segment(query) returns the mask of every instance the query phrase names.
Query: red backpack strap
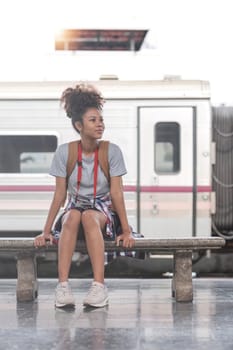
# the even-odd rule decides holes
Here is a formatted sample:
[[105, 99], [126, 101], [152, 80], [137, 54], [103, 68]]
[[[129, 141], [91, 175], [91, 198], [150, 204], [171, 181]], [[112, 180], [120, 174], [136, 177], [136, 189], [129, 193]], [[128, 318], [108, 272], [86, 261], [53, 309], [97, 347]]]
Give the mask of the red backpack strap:
[[109, 182], [110, 182], [109, 164], [108, 159], [108, 155], [109, 141], [107, 141], [101, 140], [99, 143], [98, 160], [100, 166], [105, 175]]

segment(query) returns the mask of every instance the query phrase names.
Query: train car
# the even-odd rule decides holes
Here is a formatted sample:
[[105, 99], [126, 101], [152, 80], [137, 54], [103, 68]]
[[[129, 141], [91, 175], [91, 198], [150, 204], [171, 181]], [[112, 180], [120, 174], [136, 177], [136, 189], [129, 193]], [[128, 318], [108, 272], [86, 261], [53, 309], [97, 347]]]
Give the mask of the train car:
[[[210, 87], [207, 81], [164, 80], [158, 81], [123, 81], [115, 79], [101, 79], [97, 81], [91, 81], [102, 93], [106, 100], [104, 107], [104, 118], [106, 127], [104, 138], [120, 145], [123, 152], [128, 172], [123, 178], [127, 211], [130, 223], [136, 232], [140, 232], [146, 237], [173, 237], [208, 236], [212, 234], [212, 218], [215, 213], [216, 203], [216, 196], [212, 188], [213, 141], [212, 136], [212, 113]], [[54, 187], [54, 178], [48, 174], [54, 152], [59, 144], [73, 140], [78, 137], [60, 104], [60, 98], [64, 89], [78, 83], [73, 81], [53, 82], [0, 82], [0, 234], [6, 236], [32, 236], [42, 231]]]

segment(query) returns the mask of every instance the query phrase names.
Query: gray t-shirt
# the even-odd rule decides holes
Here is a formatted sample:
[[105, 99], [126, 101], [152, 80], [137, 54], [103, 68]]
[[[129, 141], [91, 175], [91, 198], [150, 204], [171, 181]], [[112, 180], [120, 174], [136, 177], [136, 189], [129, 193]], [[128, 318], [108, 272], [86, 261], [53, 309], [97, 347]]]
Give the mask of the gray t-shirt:
[[[93, 181], [94, 177], [94, 154], [90, 157], [82, 156], [82, 177], [80, 186], [78, 194], [89, 199], [93, 199], [94, 185]], [[122, 152], [118, 145], [109, 142], [108, 156], [110, 177], [119, 176], [125, 175], [127, 171], [125, 165], [123, 157]], [[59, 146], [56, 151], [51, 165], [50, 171], [50, 175], [57, 177], [66, 177], [66, 166], [68, 158], [68, 142]], [[97, 197], [101, 197], [109, 192], [109, 184], [107, 179], [99, 166], [98, 168], [97, 189]], [[78, 168], [77, 163], [69, 179], [68, 186], [68, 191], [71, 196], [77, 196], [77, 174]]]

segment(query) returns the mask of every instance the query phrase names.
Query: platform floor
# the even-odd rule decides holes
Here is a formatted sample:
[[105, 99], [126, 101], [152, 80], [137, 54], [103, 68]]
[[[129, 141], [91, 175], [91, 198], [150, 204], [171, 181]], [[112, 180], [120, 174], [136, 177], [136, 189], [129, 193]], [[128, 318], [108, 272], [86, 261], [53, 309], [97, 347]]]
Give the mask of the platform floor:
[[91, 279], [71, 280], [71, 285], [77, 300], [76, 309], [71, 312], [54, 309], [54, 289], [56, 285], [56, 280], [39, 279], [39, 296], [35, 302], [23, 303], [16, 303], [15, 292], [16, 280], [0, 279], [0, 350], [6, 349], [34, 350], [38, 349], [47, 350], [57, 349], [62, 350], [110, 350], [114, 349], [119, 350], [168, 350], [173, 349], [194, 350], [233, 350], [233, 278], [197, 278], [193, 280], [194, 290], [194, 301], [190, 303], [176, 303], [171, 297], [171, 279], [106, 279], [109, 290], [110, 303], [107, 308], [85, 311], [82, 306], [82, 301], [91, 283]]

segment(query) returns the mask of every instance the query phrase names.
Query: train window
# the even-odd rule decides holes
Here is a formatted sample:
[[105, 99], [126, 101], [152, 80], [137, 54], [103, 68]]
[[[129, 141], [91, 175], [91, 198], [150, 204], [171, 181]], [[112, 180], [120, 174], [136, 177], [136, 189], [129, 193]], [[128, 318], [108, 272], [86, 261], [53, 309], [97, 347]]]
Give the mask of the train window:
[[180, 127], [178, 123], [174, 122], [160, 122], [155, 124], [154, 133], [155, 138], [154, 147], [155, 147], [154, 152], [154, 168], [156, 173], [161, 174], [168, 174], [177, 173], [180, 169]]
[[0, 135], [0, 173], [48, 173], [53, 155], [57, 147], [57, 137], [53, 135]]
[[50, 167], [51, 165], [53, 154], [52, 152], [24, 152], [20, 154], [20, 173], [46, 173]]

